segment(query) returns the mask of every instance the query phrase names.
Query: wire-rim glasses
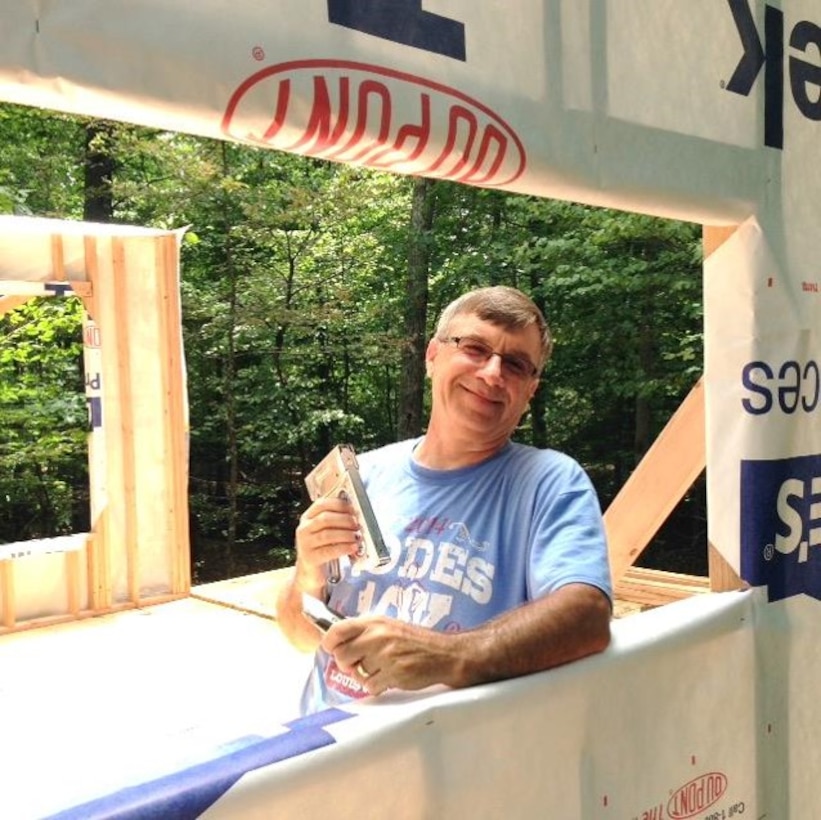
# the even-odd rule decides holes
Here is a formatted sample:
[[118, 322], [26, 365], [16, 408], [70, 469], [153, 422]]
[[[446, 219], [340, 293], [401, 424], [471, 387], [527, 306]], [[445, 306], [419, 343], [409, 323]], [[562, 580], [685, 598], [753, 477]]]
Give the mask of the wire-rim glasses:
[[502, 371], [506, 376], [521, 380], [537, 377], [539, 371], [538, 367], [525, 355], [499, 353], [482, 340], [471, 336], [449, 336], [440, 340], [444, 342], [453, 344], [457, 350], [469, 359], [481, 365], [485, 364], [494, 355], [499, 357]]

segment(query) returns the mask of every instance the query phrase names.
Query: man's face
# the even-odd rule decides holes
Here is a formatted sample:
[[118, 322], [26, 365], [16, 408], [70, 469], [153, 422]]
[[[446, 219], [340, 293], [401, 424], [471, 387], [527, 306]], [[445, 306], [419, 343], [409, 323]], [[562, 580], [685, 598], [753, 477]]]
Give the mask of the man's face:
[[[541, 342], [538, 330], [533, 325], [522, 330], [510, 331], [470, 314], [454, 316], [446, 337], [460, 342], [432, 339], [428, 346], [426, 356], [427, 374], [431, 378], [433, 399], [431, 422], [440, 425], [442, 431], [455, 436], [468, 436], [478, 445], [500, 443], [508, 438], [516, 427], [538, 385], [538, 377], [532, 374], [529, 364], [537, 365], [541, 359]], [[525, 365], [525, 373], [518, 373], [521, 369], [504, 362], [501, 356], [511, 357]], [[477, 355], [483, 345], [500, 355]]]

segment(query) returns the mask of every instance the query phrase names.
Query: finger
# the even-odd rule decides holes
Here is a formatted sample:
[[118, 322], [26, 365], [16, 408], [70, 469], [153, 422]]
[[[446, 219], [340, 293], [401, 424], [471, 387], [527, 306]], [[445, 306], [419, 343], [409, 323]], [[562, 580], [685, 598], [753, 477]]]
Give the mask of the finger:
[[378, 696], [384, 693], [389, 688], [377, 683], [372, 679], [368, 679], [361, 684], [364, 689], [372, 696]]
[[354, 515], [354, 509], [352, 503], [344, 496], [324, 496], [315, 500], [303, 513], [303, 517], [312, 518], [317, 516], [324, 512], [333, 512], [345, 514]]
[[386, 677], [381, 669], [372, 667], [378, 662], [374, 659], [362, 658], [354, 664], [349, 665], [335, 657], [336, 663], [340, 670], [352, 677], [370, 694], [380, 694], [385, 691], [389, 687], [386, 681]]
[[311, 532], [318, 532], [328, 529], [342, 529], [352, 531], [359, 530], [359, 524], [356, 517], [350, 509], [340, 509], [330, 508], [323, 506], [315, 508], [310, 508], [303, 513], [298, 524], [298, 529]]
[[375, 696], [381, 694], [391, 687], [387, 682], [387, 677], [382, 669], [373, 672], [369, 672], [366, 676], [361, 675], [361, 670], [357, 669], [353, 671], [362, 686], [368, 693]]
[[359, 541], [347, 539], [340, 537], [340, 539], [328, 544], [317, 544], [303, 547], [303, 556], [310, 554], [310, 560], [312, 564], [319, 565], [323, 565], [333, 560], [346, 556], [353, 558], [357, 555]]
[[352, 531], [343, 529], [328, 528], [317, 532], [307, 531], [299, 534], [297, 547], [305, 551], [330, 550], [336, 555], [347, 554], [353, 554], [359, 548], [360, 540], [357, 533]]
[[296, 532], [297, 538], [302, 540], [309, 539], [319, 544], [342, 543], [356, 544], [362, 537], [357, 519], [349, 513], [323, 510], [309, 516], [305, 515], [299, 521]]
[[362, 618], [345, 618], [331, 626], [320, 643], [324, 651], [334, 655], [335, 659], [340, 667], [350, 670], [363, 659], [365, 653], [363, 647], [353, 643], [365, 637], [367, 630], [367, 620]]
[[311, 511], [310, 516], [307, 512], [301, 518], [296, 530], [295, 539], [298, 553], [309, 558], [313, 553], [312, 563], [322, 563], [345, 554], [354, 554], [359, 548], [362, 536], [355, 518], [349, 514], [320, 509]]

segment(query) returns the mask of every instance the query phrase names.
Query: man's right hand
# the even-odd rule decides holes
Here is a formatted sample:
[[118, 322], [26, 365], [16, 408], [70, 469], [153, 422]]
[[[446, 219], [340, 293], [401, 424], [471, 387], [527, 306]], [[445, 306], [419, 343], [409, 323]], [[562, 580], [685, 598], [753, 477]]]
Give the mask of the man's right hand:
[[338, 497], [323, 497], [313, 502], [301, 516], [295, 533], [296, 561], [290, 578], [281, 588], [277, 597], [276, 612], [277, 621], [283, 633], [295, 647], [303, 651], [313, 651], [318, 645], [323, 633], [302, 613], [302, 598], [303, 592], [326, 602], [327, 597], [326, 588], [329, 562], [347, 555], [355, 555], [362, 537], [353, 507], [347, 499]]
[[295, 535], [296, 552], [295, 583], [299, 590], [323, 599], [323, 593], [327, 580], [327, 564], [346, 555], [355, 557], [362, 540], [362, 534], [352, 503], [345, 498], [328, 496], [315, 500], [305, 511], [300, 518]]

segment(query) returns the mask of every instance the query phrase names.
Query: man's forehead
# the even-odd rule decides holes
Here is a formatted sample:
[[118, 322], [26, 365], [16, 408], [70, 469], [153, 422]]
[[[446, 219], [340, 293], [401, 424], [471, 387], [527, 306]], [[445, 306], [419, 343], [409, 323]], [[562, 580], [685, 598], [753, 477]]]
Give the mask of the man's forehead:
[[523, 328], [510, 328], [500, 324], [481, 319], [477, 314], [457, 314], [449, 324], [448, 333], [453, 335], [466, 334], [475, 335], [480, 338], [497, 340], [504, 339], [526, 346], [532, 344], [540, 348], [540, 339], [538, 330], [534, 324], [529, 325]]

